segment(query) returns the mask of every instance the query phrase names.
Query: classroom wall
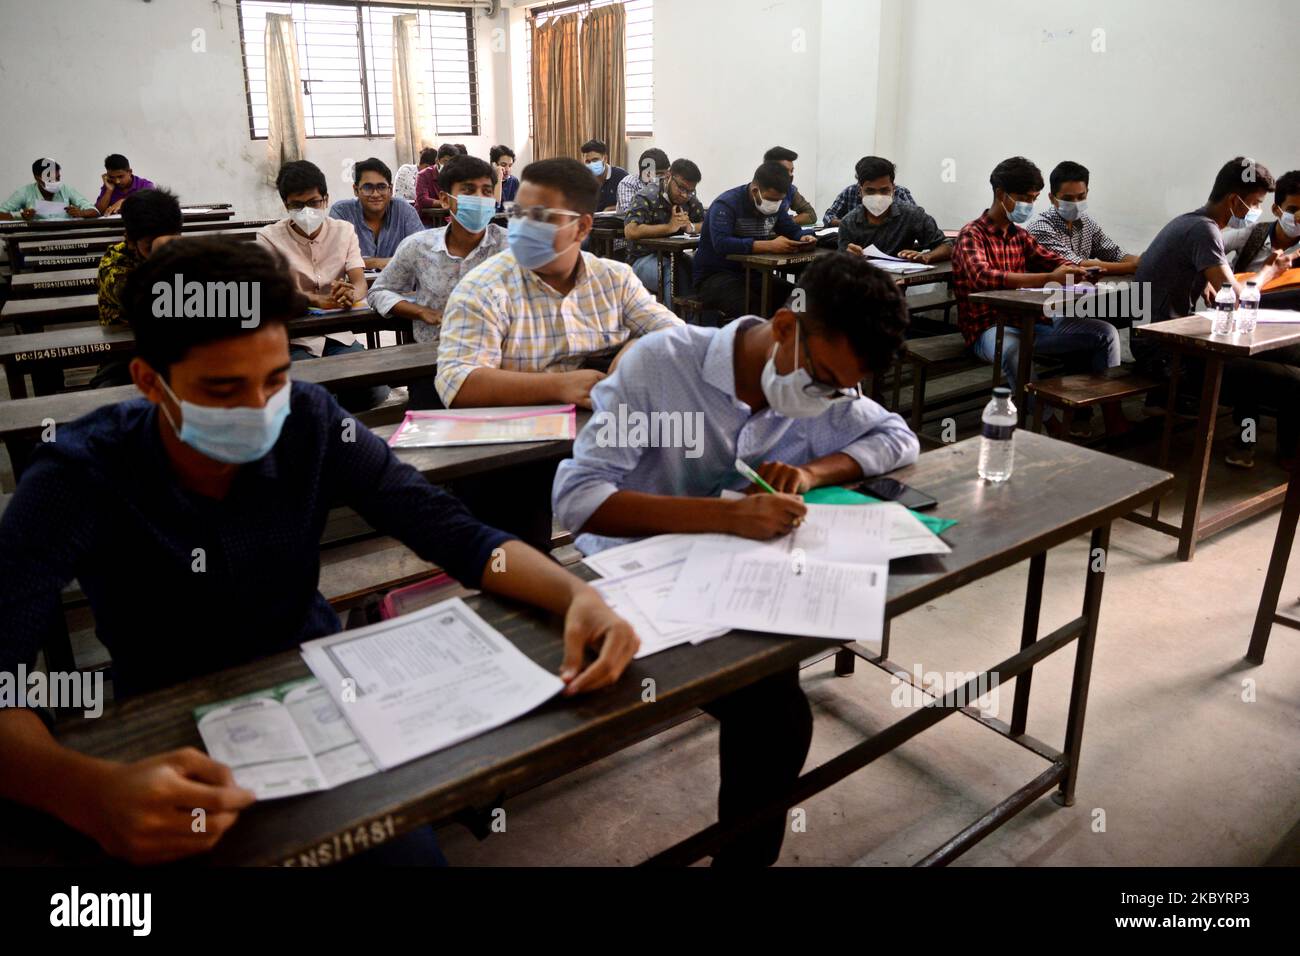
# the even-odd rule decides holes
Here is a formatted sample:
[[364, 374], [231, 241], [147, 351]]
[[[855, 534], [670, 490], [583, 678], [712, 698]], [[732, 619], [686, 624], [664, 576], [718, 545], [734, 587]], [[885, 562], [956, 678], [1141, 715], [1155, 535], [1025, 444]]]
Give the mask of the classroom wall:
[[[176, 191], [184, 201], [229, 201], [241, 217], [274, 216], [284, 211], [268, 178], [265, 140], [250, 140], [236, 10], [232, 0], [161, 0], [41, 0], [40, 4], [0, 0], [0, 75], [5, 85], [0, 110], [5, 145], [0, 160], [0, 188], [6, 192], [30, 180], [30, 162], [47, 154], [62, 163], [64, 179], [92, 200], [99, 190], [103, 156], [120, 151], [131, 160], [135, 172]], [[495, 26], [506, 27], [506, 12], [494, 19], [476, 18], [482, 137], [446, 137], [465, 143], [472, 153], [485, 157], [495, 138], [499, 113], [510, 109], [510, 85], [496, 82], [506, 44], [492, 33]], [[333, 199], [351, 196], [350, 163], [373, 155], [394, 166], [393, 138], [308, 139], [306, 156], [325, 171]], [[193, 30], [204, 30], [206, 52], [195, 52]]]

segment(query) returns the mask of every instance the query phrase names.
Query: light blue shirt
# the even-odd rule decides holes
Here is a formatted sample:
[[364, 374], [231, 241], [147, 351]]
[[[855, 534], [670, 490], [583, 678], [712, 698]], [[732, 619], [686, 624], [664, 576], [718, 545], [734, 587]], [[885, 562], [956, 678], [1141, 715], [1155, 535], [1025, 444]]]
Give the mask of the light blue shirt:
[[[717, 497], [724, 489], [743, 490], [749, 483], [734, 470], [737, 456], [756, 467], [769, 460], [799, 466], [840, 451], [856, 460], [866, 476], [879, 475], [914, 462], [919, 452], [919, 442], [903, 419], [868, 398], [833, 403], [823, 415], [807, 419], [789, 419], [767, 408], [757, 413], [735, 396], [734, 351], [737, 333], [764, 320], [746, 316], [720, 329], [691, 326], [675, 327], [646, 336], [624, 355], [614, 373], [592, 389], [593, 417], [578, 436], [572, 459], [560, 463], [553, 487], [553, 509], [563, 526], [577, 533], [605, 501], [618, 490], [689, 497]], [[586, 555], [632, 540], [581, 533], [574, 543]]]
[[377, 238], [364, 218], [364, 211], [359, 198], [339, 200], [331, 207], [330, 216], [351, 223], [357, 234], [362, 258], [392, 258], [403, 240], [426, 229], [418, 213], [410, 203], [396, 198], [390, 203]]

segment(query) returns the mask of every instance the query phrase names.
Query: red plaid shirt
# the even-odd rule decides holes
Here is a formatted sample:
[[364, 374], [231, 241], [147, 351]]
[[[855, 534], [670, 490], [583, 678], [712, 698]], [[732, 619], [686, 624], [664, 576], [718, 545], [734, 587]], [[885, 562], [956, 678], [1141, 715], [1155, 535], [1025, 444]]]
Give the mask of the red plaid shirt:
[[986, 211], [961, 229], [955, 242], [952, 258], [955, 291], [958, 307], [958, 324], [968, 346], [974, 343], [981, 333], [994, 324], [995, 307], [968, 299], [972, 293], [1005, 289], [1005, 275], [1010, 273], [1051, 272], [1065, 262], [1062, 257], [1044, 247], [1025, 229], [1009, 223], [1004, 232], [999, 230]]

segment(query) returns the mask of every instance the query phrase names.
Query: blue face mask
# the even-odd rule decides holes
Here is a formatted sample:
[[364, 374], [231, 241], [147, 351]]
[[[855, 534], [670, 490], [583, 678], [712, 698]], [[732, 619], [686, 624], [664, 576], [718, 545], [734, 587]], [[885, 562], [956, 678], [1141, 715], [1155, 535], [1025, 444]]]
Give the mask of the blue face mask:
[[1298, 218], [1296, 213], [1286, 212], [1281, 216], [1280, 221], [1281, 229], [1289, 237], [1295, 239], [1300, 239], [1300, 218]]
[[1061, 200], [1058, 204], [1057, 208], [1062, 219], [1069, 222], [1073, 222], [1082, 219], [1086, 212], [1087, 208], [1087, 201], [1081, 201], [1075, 202]]
[[595, 160], [587, 164], [587, 168], [596, 176], [602, 176], [605, 171], [605, 163], [600, 160]]
[[557, 258], [561, 253], [556, 251], [554, 247], [555, 238], [559, 230], [568, 226], [561, 227], [554, 224], [525, 218], [511, 218], [508, 227], [508, 244], [516, 259], [523, 268], [531, 270], [542, 268]]
[[[1262, 208], [1247, 206], [1247, 214], [1243, 217], [1239, 217], [1234, 214], [1231, 215], [1228, 227], [1234, 229], [1247, 227], [1255, 225], [1259, 220], [1262, 214]], [[1234, 195], [1234, 199], [1241, 199]]]
[[1028, 202], [1019, 201], [1015, 201], [1015, 205], [1008, 213], [1008, 217], [1011, 222], [1017, 224], [1022, 224], [1030, 219], [1033, 213], [1033, 204]]
[[491, 197], [468, 195], [455, 195], [456, 209], [454, 215], [458, 223], [471, 233], [479, 233], [486, 229], [495, 214], [496, 207], [495, 200]]
[[238, 407], [229, 408], [198, 405], [178, 399], [166, 382], [159, 377], [167, 393], [180, 407], [182, 423], [178, 430], [165, 406], [160, 407], [181, 441], [209, 458], [229, 464], [246, 464], [263, 458], [275, 446], [290, 411], [291, 382], [287, 382], [260, 408]]

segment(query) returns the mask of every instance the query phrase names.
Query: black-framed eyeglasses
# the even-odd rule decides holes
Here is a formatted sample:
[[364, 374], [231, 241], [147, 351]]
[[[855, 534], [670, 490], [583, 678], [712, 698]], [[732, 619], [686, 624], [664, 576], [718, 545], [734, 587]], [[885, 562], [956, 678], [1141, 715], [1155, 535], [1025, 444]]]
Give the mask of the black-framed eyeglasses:
[[505, 203], [503, 208], [504, 214], [508, 219], [527, 219], [539, 222], [548, 222], [552, 215], [580, 218], [582, 214], [571, 210], [547, 207], [539, 205], [531, 206], [524, 206], [516, 202]]
[[363, 184], [358, 187], [358, 192], [365, 195], [384, 194], [390, 190], [390, 184], [385, 183], [371, 183]]
[[285, 205], [287, 210], [292, 211], [297, 211], [306, 208], [310, 208], [319, 210], [326, 208], [327, 202], [327, 198], [321, 198], [304, 202], [298, 201], [286, 201]]
[[687, 186], [674, 177], [670, 177], [669, 181], [673, 189], [688, 200], [696, 198], [697, 190]]
[[808, 375], [811, 380], [802, 387], [802, 391], [807, 395], [832, 401], [844, 401], [861, 399], [863, 395], [860, 384], [845, 388], [818, 380], [810, 367], [799, 360], [799, 341], [802, 335], [802, 323], [796, 320], [796, 366], [803, 369]]

